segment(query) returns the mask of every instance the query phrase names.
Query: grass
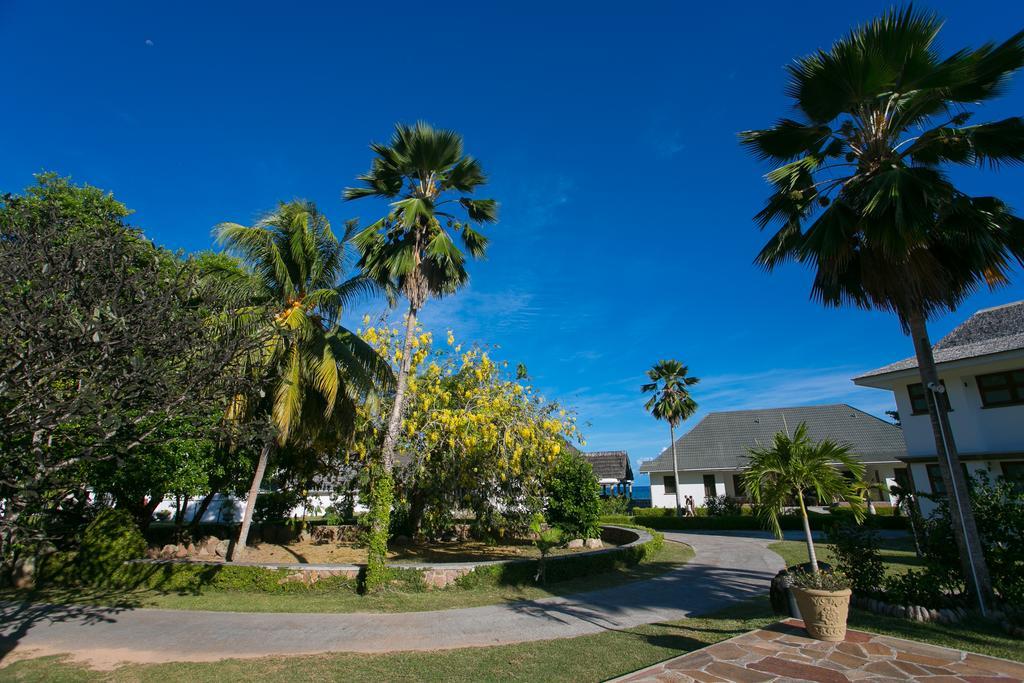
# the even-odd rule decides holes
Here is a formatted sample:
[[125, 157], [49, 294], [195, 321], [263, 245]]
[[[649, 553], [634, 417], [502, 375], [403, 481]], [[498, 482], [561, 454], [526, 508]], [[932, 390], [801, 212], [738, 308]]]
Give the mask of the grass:
[[[915, 555], [912, 538], [907, 537], [897, 538], [879, 538], [877, 541], [881, 557], [887, 574], [893, 574], [904, 573], [909, 570], [922, 567], [922, 561]], [[770, 544], [768, 548], [781, 556], [788, 566], [805, 563], [808, 561], [807, 549], [805, 541], [786, 540]], [[835, 564], [835, 557], [829, 544], [815, 542], [815, 549], [818, 560]]]
[[665, 542], [662, 548], [650, 559], [637, 565], [544, 586], [530, 585], [504, 585], [492, 582], [484, 582], [471, 588], [452, 587], [447, 589], [417, 592], [388, 592], [370, 595], [360, 595], [349, 589], [303, 593], [268, 593], [207, 589], [200, 592], [168, 592], [153, 590], [115, 591], [99, 589], [43, 589], [27, 594], [0, 590], [0, 598], [59, 604], [77, 604], [193, 610], [257, 612], [407, 612], [472, 607], [521, 600], [531, 600], [616, 586], [628, 582], [652, 577], [677, 567], [693, 558], [693, 550], [684, 544]]
[[[270, 681], [332, 680], [361, 681], [599, 681], [626, 673], [766, 625], [779, 619], [771, 612], [766, 598], [746, 602], [708, 616], [565, 639], [498, 646], [427, 652], [400, 652], [372, 655], [343, 653], [288, 657], [271, 657], [203, 663], [174, 663], [155, 665], [131, 665], [108, 671], [95, 671], [61, 657], [44, 657], [14, 662], [0, 670], [0, 679], [19, 681], [131, 681], [160, 680], [220, 681], [241, 678]], [[901, 621], [853, 610], [849, 624], [853, 628], [1023, 661], [1024, 653], [1019, 644], [984, 622], [971, 622], [954, 627]]]

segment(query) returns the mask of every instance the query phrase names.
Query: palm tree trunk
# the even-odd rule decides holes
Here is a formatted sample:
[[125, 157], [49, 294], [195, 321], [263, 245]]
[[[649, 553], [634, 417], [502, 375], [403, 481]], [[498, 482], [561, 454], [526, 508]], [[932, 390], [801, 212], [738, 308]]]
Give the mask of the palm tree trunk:
[[813, 540], [812, 532], [809, 524], [809, 520], [805, 504], [803, 490], [796, 492], [800, 505], [802, 520], [808, 552], [809, 561], [812, 567], [813, 573], [818, 573], [819, 569], [815, 550]]
[[673, 472], [675, 483], [675, 494], [676, 516], [682, 518], [682, 510], [679, 474], [677, 456], [676, 441], [674, 437], [674, 425], [670, 424], [670, 433], [673, 461]]
[[966, 478], [960, 462], [944, 401], [937, 401], [931, 387], [940, 386], [924, 315], [919, 309], [907, 316], [907, 324], [914, 344], [921, 380], [924, 386], [929, 415], [935, 440], [938, 462], [949, 501], [951, 523], [958, 548], [966, 583], [970, 591], [974, 593], [980, 610], [984, 615], [992, 594], [991, 580], [970, 502]]
[[[378, 474], [370, 484], [393, 492], [393, 471], [395, 452], [403, 415], [411, 363], [412, 344], [415, 336], [418, 310], [411, 302], [406, 321], [406, 331], [397, 380], [396, 392], [381, 452], [381, 466]], [[393, 495], [370, 496], [373, 507], [378, 508], [371, 511], [370, 543], [368, 545], [368, 560], [365, 584], [368, 591], [372, 590], [382, 582], [382, 575], [386, 570], [387, 537], [389, 532], [391, 506], [393, 502]]]
[[246, 544], [253, 516], [256, 501], [270, 455], [274, 444], [274, 440], [269, 440], [261, 451], [254, 476], [248, 494], [238, 537], [231, 554], [230, 561], [240, 560], [244, 558]]
[[211, 490], [202, 498], [196, 510], [190, 523], [190, 532], [198, 541], [198, 529], [203, 517], [208, 509], [219, 487], [215, 486], [211, 486]]

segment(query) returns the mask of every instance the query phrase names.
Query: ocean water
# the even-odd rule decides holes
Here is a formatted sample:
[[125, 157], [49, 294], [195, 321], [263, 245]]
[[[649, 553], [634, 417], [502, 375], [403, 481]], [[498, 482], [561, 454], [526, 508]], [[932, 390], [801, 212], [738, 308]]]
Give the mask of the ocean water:
[[639, 500], [651, 500], [651, 490], [649, 485], [634, 485], [632, 488], [632, 498]]

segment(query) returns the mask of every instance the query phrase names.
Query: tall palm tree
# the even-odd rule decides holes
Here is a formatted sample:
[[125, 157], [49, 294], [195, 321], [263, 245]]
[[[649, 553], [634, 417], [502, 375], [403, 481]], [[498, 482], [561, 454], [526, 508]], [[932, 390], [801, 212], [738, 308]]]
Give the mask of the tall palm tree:
[[[267, 417], [274, 432], [261, 449], [249, 493], [233, 558], [238, 559], [244, 550], [258, 493], [273, 449], [295, 444], [335, 447], [352, 434], [357, 404], [366, 397], [394, 384], [390, 366], [366, 343], [338, 323], [343, 308], [355, 298], [373, 291], [376, 285], [361, 276], [340, 282], [347, 268], [346, 247], [350, 231], [339, 241], [326, 218], [308, 201], [295, 201], [281, 204], [251, 226], [223, 222], [216, 229], [218, 241], [243, 262], [235, 266], [221, 264], [220, 280], [236, 303], [235, 318], [261, 340], [257, 351], [244, 360], [267, 385], [262, 397], [235, 403], [232, 412]], [[278, 311], [270, 322], [248, 314], [260, 306]]]
[[766, 175], [774, 190], [756, 219], [763, 229], [774, 224], [777, 229], [755, 260], [769, 270], [791, 259], [815, 269], [812, 297], [829, 306], [853, 305], [894, 312], [912, 338], [926, 395], [942, 475], [950, 500], [964, 572], [983, 609], [991, 586], [945, 406], [932, 393], [941, 390], [925, 322], [935, 314], [952, 310], [983, 284], [993, 287], [1006, 283], [1010, 267], [1024, 260], [1024, 224], [999, 198], [968, 195], [953, 184], [943, 168], [950, 165], [997, 166], [1024, 162], [1024, 121], [1019, 117], [966, 126], [974, 114], [967, 108], [1002, 94], [1010, 74], [1024, 64], [1024, 30], [1003, 43], [962, 50], [942, 59], [935, 42], [943, 22], [935, 15], [906, 9], [893, 11], [853, 31], [830, 48], [799, 59], [789, 67], [788, 93], [796, 105], [797, 119], [783, 119], [770, 128], [740, 133], [741, 141], [758, 158], [782, 164]]
[[[482, 258], [489, 241], [474, 226], [497, 222], [497, 203], [492, 199], [475, 199], [467, 196], [486, 183], [486, 176], [476, 159], [463, 153], [463, 138], [455, 131], [436, 129], [422, 121], [412, 126], [397, 124], [390, 144], [371, 144], [376, 155], [369, 171], [358, 178], [363, 186], [346, 188], [343, 195], [347, 201], [371, 196], [390, 200], [390, 209], [387, 214], [355, 235], [354, 242], [361, 254], [359, 265], [366, 276], [395, 289], [407, 299], [406, 332], [398, 371], [396, 391], [383, 442], [378, 476], [388, 480], [381, 487], [389, 487], [397, 440], [404, 410], [413, 343], [418, 315], [429, 298], [450, 295], [467, 283], [466, 258], [451, 235], [456, 232], [463, 247], [471, 257]], [[377, 537], [386, 534], [390, 510], [378, 510], [372, 517], [372, 534]], [[372, 556], [369, 565], [376, 566]]]
[[682, 517], [682, 509], [676, 441], [673, 431], [681, 422], [694, 414], [698, 406], [688, 389], [700, 382], [699, 378], [688, 375], [688, 367], [675, 360], [660, 360], [647, 372], [648, 378], [652, 381], [641, 386], [641, 392], [652, 394], [644, 406], [656, 419], [669, 422], [675, 485], [676, 515]]
[[863, 498], [857, 494], [853, 483], [844, 476], [837, 466], [845, 467], [857, 481], [863, 478], [864, 466], [850, 455], [850, 447], [827, 439], [816, 443], [809, 439], [805, 422], [795, 428], [792, 438], [785, 432], [776, 433], [771, 447], [750, 449], [748, 467], [743, 476], [744, 484], [759, 514], [777, 538], [783, 538], [779, 518], [791, 499], [795, 498], [800, 508], [810, 564], [814, 573], [819, 571], [804, 497], [808, 491], [813, 491], [822, 503], [850, 502], [857, 522], [864, 521]]

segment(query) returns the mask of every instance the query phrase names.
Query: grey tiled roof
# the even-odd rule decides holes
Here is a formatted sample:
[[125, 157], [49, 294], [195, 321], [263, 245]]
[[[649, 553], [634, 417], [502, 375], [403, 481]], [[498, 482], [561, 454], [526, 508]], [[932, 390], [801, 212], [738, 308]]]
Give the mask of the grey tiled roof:
[[[1008, 351], [1024, 349], [1024, 300], [976, 312], [932, 347], [936, 363], [955, 361]], [[854, 380], [917, 368], [916, 358], [911, 357], [862, 374]]]
[[[749, 447], [768, 446], [779, 431], [792, 431], [802, 422], [806, 423], [810, 439], [818, 441], [828, 438], [840, 443], [850, 443], [855, 457], [865, 462], [896, 461], [906, 455], [902, 431], [899, 427], [845, 404], [827, 405], [709, 413], [691, 430], [676, 441], [680, 471], [745, 467]], [[641, 465], [640, 472], [672, 472], [672, 450], [669, 446], [656, 458]]]
[[598, 479], [613, 479], [630, 481], [634, 479], [627, 451], [602, 451], [600, 452], [581, 453], [582, 457], [592, 464], [594, 472]]

